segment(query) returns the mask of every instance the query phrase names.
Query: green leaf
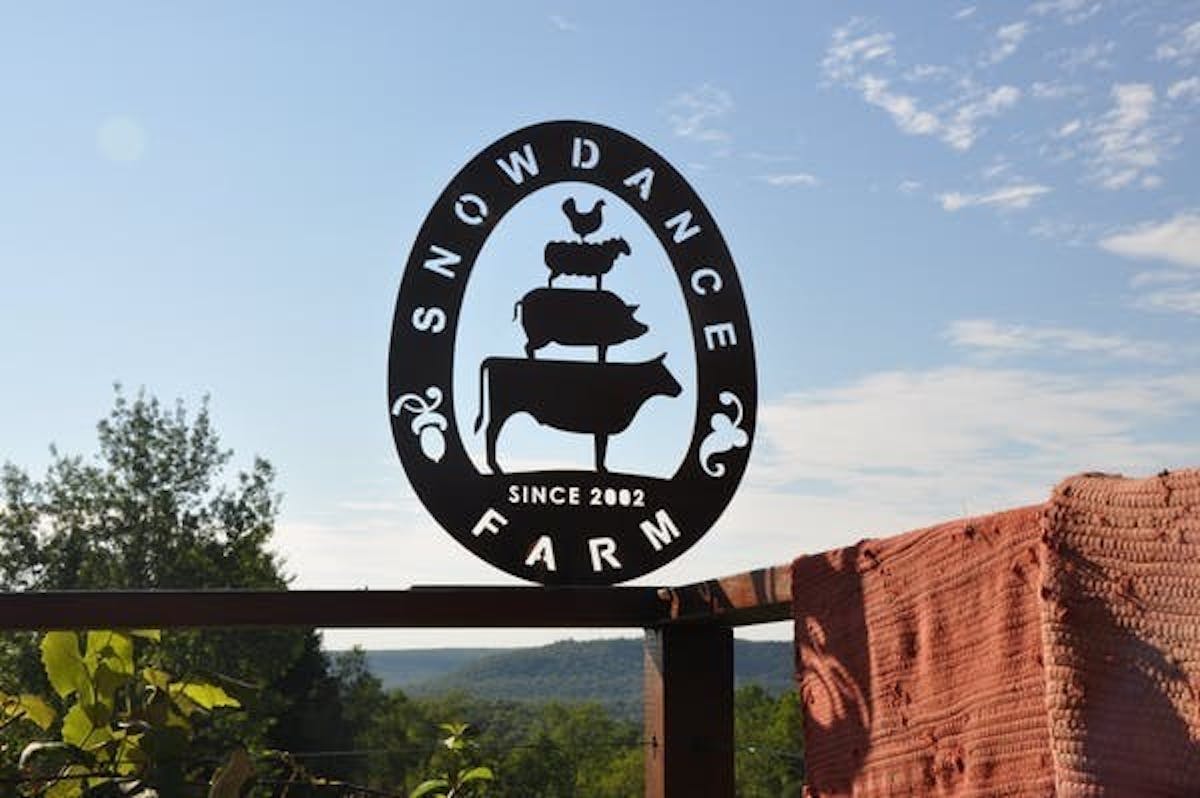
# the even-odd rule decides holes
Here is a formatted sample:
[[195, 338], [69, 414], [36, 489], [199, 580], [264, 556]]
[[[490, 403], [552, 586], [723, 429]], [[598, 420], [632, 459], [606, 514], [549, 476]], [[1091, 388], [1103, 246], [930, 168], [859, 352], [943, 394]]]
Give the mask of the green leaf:
[[495, 777], [491, 768], [484, 766], [477, 766], [459, 775], [459, 784], [465, 784], [469, 782], [483, 780], [493, 780]]
[[56, 718], [56, 712], [45, 700], [38, 696], [30, 694], [21, 694], [17, 699], [17, 706], [27, 720], [32, 722], [44, 730], [48, 730]]
[[110, 663], [114, 662], [113, 658], [107, 658], [96, 665], [94, 671], [95, 703], [103, 705], [111, 710], [115, 705], [117, 691], [131, 680], [131, 676], [115, 671], [110, 667]]
[[53, 631], [45, 634], [41, 643], [42, 661], [49, 681], [52, 687], [59, 696], [65, 698], [75, 692], [86, 693], [90, 698], [91, 688], [90, 677], [80, 654], [78, 636], [73, 632]]
[[444, 798], [445, 792], [449, 787], [449, 782], [445, 779], [432, 779], [424, 782], [417, 786], [410, 794], [409, 798], [420, 798], [433, 794], [435, 790], [443, 790], [442, 795], [436, 798]]
[[171, 680], [171, 675], [164, 671], [157, 669], [147, 667], [142, 670], [142, 676], [145, 681], [151, 685], [159, 689], [164, 691], [168, 690]]
[[89, 769], [81, 765], [71, 765], [61, 770], [56, 779], [43, 793], [44, 798], [79, 798], [83, 795], [86, 779], [82, 776], [87, 773]]
[[132, 629], [126, 631], [130, 636], [150, 640], [154, 642], [161, 642], [161, 631], [156, 629]]
[[189, 682], [182, 684], [172, 684], [171, 689], [172, 695], [176, 697], [181, 694], [203, 709], [208, 710], [218, 707], [241, 707], [240, 703], [219, 686], [202, 682]]
[[87, 633], [85, 660], [94, 666], [102, 663], [115, 673], [132, 677], [134, 672], [133, 638], [126, 634], [110, 630], [94, 630]]
[[92, 718], [82, 704], [74, 704], [64, 717], [62, 729], [62, 737], [63, 741], [84, 750], [92, 750], [100, 747], [114, 739], [112, 732], [105, 721], [99, 718]]

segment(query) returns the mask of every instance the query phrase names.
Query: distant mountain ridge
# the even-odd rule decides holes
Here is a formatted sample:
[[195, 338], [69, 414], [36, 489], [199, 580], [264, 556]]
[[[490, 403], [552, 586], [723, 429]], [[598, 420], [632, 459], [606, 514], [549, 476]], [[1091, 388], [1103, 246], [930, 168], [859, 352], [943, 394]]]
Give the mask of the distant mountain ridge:
[[[460, 691], [485, 699], [515, 701], [597, 701], [622, 717], [635, 717], [641, 713], [643, 648], [641, 639], [620, 638], [582, 641], [566, 640], [535, 648], [493, 649], [433, 649], [402, 651], [367, 651], [368, 666], [387, 688], [399, 688], [413, 695], [432, 695]], [[758, 684], [773, 695], [793, 688], [792, 645], [786, 641], [736, 641], [735, 646], [735, 685]]]

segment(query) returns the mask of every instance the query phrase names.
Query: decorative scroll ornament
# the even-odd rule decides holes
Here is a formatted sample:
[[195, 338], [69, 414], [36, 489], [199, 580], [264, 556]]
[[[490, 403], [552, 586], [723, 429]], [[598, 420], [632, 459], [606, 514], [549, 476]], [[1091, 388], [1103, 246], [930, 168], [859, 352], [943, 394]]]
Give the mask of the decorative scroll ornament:
[[702, 441], [699, 451], [699, 457], [702, 468], [710, 477], [719, 478], [724, 476], [727, 469], [723, 463], [712, 464], [709, 460], [716, 455], [747, 446], [749, 442], [749, 434], [741, 427], [743, 420], [743, 408], [742, 403], [735, 394], [729, 391], [722, 391], [718, 397], [721, 404], [734, 408], [734, 417], [719, 413], [715, 413], [711, 416], [710, 423], [712, 430]]
[[392, 414], [399, 418], [405, 410], [414, 414], [411, 423], [412, 434], [418, 436], [422, 453], [430, 460], [436, 463], [440, 462], [445, 453], [445, 441], [443, 433], [448, 427], [448, 420], [440, 413], [436, 412], [443, 399], [442, 391], [434, 385], [426, 389], [425, 393], [427, 400], [414, 393], [407, 393], [401, 396], [393, 403]]

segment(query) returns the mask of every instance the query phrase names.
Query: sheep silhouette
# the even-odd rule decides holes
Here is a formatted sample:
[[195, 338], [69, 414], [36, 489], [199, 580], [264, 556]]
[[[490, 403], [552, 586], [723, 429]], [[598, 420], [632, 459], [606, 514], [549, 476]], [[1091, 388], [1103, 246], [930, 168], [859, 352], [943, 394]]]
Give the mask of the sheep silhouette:
[[630, 245], [622, 238], [613, 238], [600, 243], [566, 242], [554, 241], [547, 244], [544, 251], [544, 261], [550, 272], [547, 286], [553, 286], [553, 281], [562, 274], [595, 278], [597, 291], [601, 288], [603, 275], [610, 271], [618, 256], [631, 254]]

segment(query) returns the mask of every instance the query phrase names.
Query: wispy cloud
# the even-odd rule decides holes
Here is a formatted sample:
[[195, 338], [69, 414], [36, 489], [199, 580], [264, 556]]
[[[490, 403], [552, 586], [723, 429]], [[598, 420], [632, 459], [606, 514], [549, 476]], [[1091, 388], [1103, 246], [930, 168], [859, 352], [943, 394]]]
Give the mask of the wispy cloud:
[[[762, 437], [759, 477], [768, 484], [822, 484], [835, 493], [874, 502], [960, 514], [966, 501], [975, 512], [1044, 499], [1048, 487], [1067, 474], [1088, 470], [1146, 473], [1193, 464], [1198, 443], [1195, 422], [1200, 401], [1200, 373], [1184, 373], [1162, 377], [1098, 377], [1015, 369], [952, 367], [921, 371], [896, 371], [874, 374], [842, 386], [799, 393], [765, 403], [760, 414]], [[1194, 431], [1188, 436], [1176, 432], [1146, 435], [1149, 420], [1176, 424]]]
[[1200, 99], [1200, 77], [1196, 76], [1174, 82], [1168, 87], [1167, 94], [1168, 98], [1173, 101], [1184, 100], [1195, 100]]
[[1099, 333], [1072, 327], [1005, 324], [989, 319], [965, 319], [952, 322], [943, 334], [954, 345], [990, 357], [1036, 354], [1091, 354], [1123, 359], [1164, 362], [1170, 359], [1170, 348], [1160, 343], [1136, 340], [1123, 335]]
[[984, 64], [997, 64], [1013, 55], [1029, 32], [1029, 24], [1023, 20], [999, 27], [994, 34], [992, 47], [982, 60]]
[[919, 64], [903, 72], [903, 77], [905, 81], [917, 83], [938, 80], [949, 80], [955, 77], [955, 71], [949, 67], [935, 64]]
[[974, 206], [989, 206], [1005, 209], [1023, 209], [1028, 207], [1039, 197], [1053, 190], [1049, 186], [1033, 183], [1021, 183], [1008, 185], [990, 192], [972, 194], [956, 192], [941, 193], [938, 198], [944, 210], [951, 212]]
[[1196, 62], [1200, 55], [1200, 20], [1168, 29], [1166, 38], [1156, 49], [1155, 56], [1158, 60], [1172, 62], [1179, 65], [1186, 66]]
[[1200, 316], [1200, 287], [1189, 289], [1165, 290], [1152, 292], [1139, 297], [1138, 306], [1148, 310]]
[[1030, 95], [1034, 98], [1040, 100], [1053, 100], [1062, 99], [1066, 97], [1081, 94], [1084, 90], [1082, 86], [1054, 81], [1035, 81], [1030, 86]]
[[674, 133], [681, 137], [703, 142], [723, 143], [731, 140], [731, 135], [719, 125], [720, 121], [729, 115], [734, 106], [733, 98], [728, 91], [709, 84], [704, 84], [694, 89], [683, 92], [671, 100], [668, 107], [670, 120]]
[[953, 14], [953, 19], [958, 20], [963, 20], [972, 16], [977, 11], [976, 6], [968, 6], [959, 10]]
[[1141, 83], [1113, 85], [1111, 92], [1113, 107], [1090, 126], [1088, 146], [1091, 152], [1090, 165], [1092, 179], [1106, 189], [1120, 189], [1136, 184], [1141, 177], [1143, 187], [1151, 187], [1156, 183], [1152, 170], [1157, 167], [1171, 142], [1162, 129], [1152, 124], [1155, 104], [1155, 93], [1152, 85]]
[[1029, 233], [1036, 237], [1060, 242], [1070, 246], [1081, 246], [1085, 244], [1091, 245], [1094, 240], [1095, 225], [1091, 223], [1065, 219], [1042, 218], [1029, 228]]
[[1020, 90], [1010, 85], [1003, 85], [975, 98], [964, 101], [955, 110], [943, 127], [942, 138], [954, 148], [960, 150], [967, 150], [972, 146], [981, 133], [980, 121], [986, 118], [998, 116], [1002, 112], [1016, 104], [1021, 95]]
[[1181, 268], [1141, 272], [1133, 277], [1130, 285], [1145, 292], [1136, 297], [1135, 305], [1144, 310], [1192, 315], [1200, 315], [1200, 212], [1180, 212], [1169, 219], [1144, 223], [1124, 232], [1113, 234], [1101, 239], [1098, 243], [1102, 249], [1126, 257], [1139, 260], [1162, 261]]
[[[894, 68], [894, 34], [873, 29], [872, 24], [860, 19], [856, 19], [835, 30], [822, 63], [823, 73], [830, 80], [858, 92], [866, 103], [886, 111], [899, 130], [910, 135], [937, 137], [954, 149], [961, 151], [970, 149], [983, 132], [982, 121], [999, 115], [1016, 104], [1022, 94], [1017, 87], [1007, 85], [991, 88], [978, 85], [968, 78], [955, 82], [955, 96], [932, 103], [922, 101], [917, 96], [893, 87], [893, 80], [885, 73]], [[916, 72], [910, 70], [903, 74], [909, 82], [922, 82], [923, 78], [939, 74], [942, 67], [923, 63]], [[1025, 28], [1017, 24], [1005, 27], [1002, 42], [1014, 49], [1025, 34]]]
[[889, 91], [889, 81], [870, 75], [864, 75], [857, 81], [863, 97], [867, 102], [884, 110], [890, 115], [899, 129], [906, 133], [917, 135], [934, 135], [942, 128], [942, 123], [933, 113], [923, 110], [919, 107], [915, 98], [910, 95]]
[[1086, 69], [1095, 69], [1099, 70], [1108, 69], [1113, 66], [1110, 56], [1115, 52], [1117, 46], [1115, 41], [1109, 40], [1095, 41], [1083, 46], [1063, 49], [1055, 52], [1051, 56], [1064, 71], [1074, 72]]
[[1056, 138], [1066, 138], [1071, 136], [1078, 132], [1082, 129], [1082, 122], [1078, 119], [1073, 119], [1064, 123], [1056, 130], [1054, 134]]
[[580, 30], [579, 26], [572, 21], [560, 15], [555, 14], [550, 16], [550, 21], [553, 26], [560, 31], [567, 32], [576, 32]]
[[873, 62], [883, 59], [889, 59], [893, 53], [894, 34], [887, 32], [872, 31], [868, 22], [860, 18], [854, 18], [846, 25], [836, 29], [822, 63], [823, 70], [828, 77], [838, 81], [850, 80], [859, 74], [862, 69]]
[[1030, 6], [1030, 11], [1034, 14], [1040, 16], [1052, 15], [1071, 25], [1077, 24], [1084, 21], [1099, 12], [1102, 7], [1102, 3], [1095, 0], [1042, 0]]
[[780, 187], [790, 187], [795, 186], [814, 187], [820, 184], [820, 180], [813, 175], [805, 172], [793, 172], [789, 173], [780, 173], [764, 175], [759, 179], [770, 185]]
[[1107, 236], [1099, 241], [1099, 246], [1109, 252], [1131, 258], [1147, 260], [1159, 260], [1187, 267], [1200, 268], [1200, 212], [1184, 212], [1164, 221], [1149, 222], [1139, 225], [1128, 231]]

